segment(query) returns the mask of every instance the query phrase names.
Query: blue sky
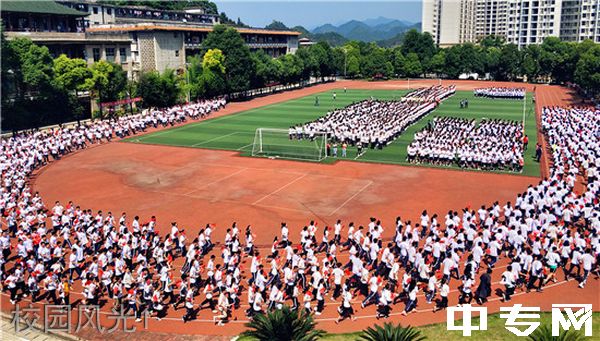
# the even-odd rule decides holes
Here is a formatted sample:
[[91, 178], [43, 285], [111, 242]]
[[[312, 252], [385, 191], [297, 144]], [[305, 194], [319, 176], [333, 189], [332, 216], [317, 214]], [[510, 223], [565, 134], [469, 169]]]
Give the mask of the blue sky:
[[268, 24], [274, 19], [281, 21], [288, 26], [302, 25], [310, 29], [326, 23], [341, 24], [353, 19], [362, 20], [381, 16], [415, 23], [421, 21], [421, 0], [389, 0], [383, 1], [375, 0], [371, 1], [363, 0], [331, 0], [327, 1], [309, 0], [265, 0], [261, 1], [251, 0], [215, 0], [220, 12], [224, 12], [235, 21], [239, 16], [243, 22], [252, 26], [263, 27]]

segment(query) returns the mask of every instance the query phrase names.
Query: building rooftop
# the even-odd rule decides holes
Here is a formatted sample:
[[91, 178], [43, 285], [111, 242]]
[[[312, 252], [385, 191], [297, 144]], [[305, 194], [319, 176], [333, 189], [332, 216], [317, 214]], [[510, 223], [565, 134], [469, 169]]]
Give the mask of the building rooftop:
[[[184, 31], [211, 32], [215, 26], [204, 26], [185, 24], [169, 24], [147, 23], [140, 23], [138, 24], [127, 24], [105, 25], [98, 25], [88, 28], [87, 32], [91, 33], [98, 32], [110, 32], [133, 31], [153, 31], [157, 30], [172, 31]], [[262, 34], [285, 35], [293, 35], [298, 36], [302, 33], [289, 30], [272, 30], [257, 28], [248, 28], [234, 27], [239, 33], [248, 34]]]
[[83, 17], [88, 15], [88, 14], [63, 6], [53, 1], [2, 1], [0, 10], [3, 12], [34, 13], [45, 14], [62, 15], [66, 16]]

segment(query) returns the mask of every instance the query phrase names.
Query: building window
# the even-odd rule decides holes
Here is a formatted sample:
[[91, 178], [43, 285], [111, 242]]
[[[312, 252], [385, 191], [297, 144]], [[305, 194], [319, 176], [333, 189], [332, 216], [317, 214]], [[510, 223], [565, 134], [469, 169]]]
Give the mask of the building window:
[[106, 56], [106, 60], [110, 62], [114, 62], [115, 58], [115, 48], [106, 48], [105, 50]]
[[179, 50], [175, 50], [175, 57], [179, 57]]
[[120, 48], [119, 50], [119, 54], [121, 63], [126, 63], [127, 61], [127, 59], [126, 48]]
[[94, 62], [96, 62], [100, 60], [100, 48], [93, 48], [93, 58]]
[[111, 8], [107, 8], [106, 12], [108, 15], [112, 15], [112, 9]]
[[93, 7], [93, 14], [98, 14], [98, 7]]

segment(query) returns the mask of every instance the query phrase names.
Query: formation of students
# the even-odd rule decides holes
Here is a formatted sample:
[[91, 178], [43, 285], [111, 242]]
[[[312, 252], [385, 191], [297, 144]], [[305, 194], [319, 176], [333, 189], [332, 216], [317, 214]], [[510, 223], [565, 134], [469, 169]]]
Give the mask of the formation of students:
[[348, 143], [353, 146], [359, 143], [364, 147], [376, 148], [381, 149], [394, 140], [407, 127], [436, 108], [440, 101], [455, 93], [455, 86], [444, 87], [438, 86], [434, 86], [427, 88], [421, 88], [406, 95], [401, 100], [393, 101], [384, 101], [372, 99], [358, 102], [341, 109], [337, 109], [314, 121], [300, 126], [290, 127], [289, 133], [291, 139], [311, 138], [317, 133], [327, 133], [331, 140], [340, 143]]
[[492, 87], [490, 88], [484, 88], [474, 89], [474, 96], [479, 97], [493, 98], [510, 99], [523, 99], [526, 94], [526, 88], [519, 88], [497, 87]]
[[415, 134], [413, 142], [407, 147], [407, 155], [408, 161], [418, 163], [428, 163], [440, 165], [449, 165], [456, 164], [464, 168], [470, 168], [490, 170], [500, 170], [521, 171], [524, 163], [523, 154], [525, 146], [525, 138], [523, 134], [523, 126], [521, 122], [512, 121], [483, 119], [478, 124], [477, 120], [451, 117], [435, 117], [420, 131]]
[[[516, 195], [516, 201], [449, 212], [443, 217], [423, 211], [418, 223], [396, 218], [392, 240], [386, 238], [384, 223], [372, 217], [363, 225], [338, 220], [334, 225], [321, 228], [313, 221], [301, 228], [298, 239], [291, 237], [291, 228], [284, 222], [270, 249], [255, 247], [256, 237], [250, 225], [241, 230], [235, 222], [225, 232], [222, 244], [212, 242], [216, 226], [207, 223], [193, 238], [173, 221], [167, 229], [154, 216], [148, 219], [82, 208], [71, 202], [64, 206], [58, 201], [51, 207], [45, 205], [40, 195], [31, 191], [27, 179], [33, 170], [77, 148], [65, 136], [72, 135], [71, 129], [60, 129], [50, 133], [21, 134], [2, 141], [0, 164], [2, 171], [1, 203], [2, 231], [0, 238], [0, 279], [13, 304], [24, 299], [35, 301], [46, 300], [55, 304], [69, 304], [73, 287], [82, 287], [83, 304], [98, 304], [106, 300], [116, 307], [123, 306], [140, 320], [142, 311], [147, 311], [159, 319], [183, 306], [186, 311], [182, 318], [184, 322], [193, 320], [201, 309], [210, 309], [219, 325], [244, 313], [251, 317], [271, 309], [279, 309], [285, 304], [320, 315], [325, 309], [327, 298], [335, 302], [340, 321], [355, 317], [356, 309], [376, 304], [378, 318], [388, 318], [398, 302], [404, 302], [403, 315], [416, 311], [420, 296], [424, 294], [426, 303], [435, 303], [435, 311], [449, 305], [450, 285], [459, 286], [459, 304], [469, 303], [474, 299], [482, 305], [492, 293], [491, 275], [501, 271], [503, 299], [510, 300], [516, 289], [541, 291], [546, 283], [557, 280], [557, 268], [561, 268], [565, 280], [575, 278], [583, 288], [593, 273], [598, 278], [600, 247], [600, 182], [597, 172], [600, 161], [600, 111], [582, 108], [543, 108], [541, 124], [552, 148], [550, 177]], [[69, 147], [65, 152], [43, 158], [44, 150], [62, 142]], [[84, 146], [99, 141], [86, 138], [85, 132], [100, 123], [82, 127]], [[578, 175], [586, 175], [579, 195], [574, 190]], [[249, 263], [246, 273], [241, 273], [245, 262]]]

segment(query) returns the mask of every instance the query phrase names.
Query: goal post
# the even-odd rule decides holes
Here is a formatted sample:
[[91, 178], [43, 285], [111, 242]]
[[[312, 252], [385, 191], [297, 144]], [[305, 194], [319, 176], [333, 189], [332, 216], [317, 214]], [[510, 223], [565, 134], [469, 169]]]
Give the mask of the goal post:
[[252, 156], [257, 156], [277, 158], [292, 159], [318, 162], [324, 160], [327, 156], [327, 133], [316, 133], [312, 136], [302, 136], [299, 138], [295, 134], [290, 137], [289, 130], [285, 129], [263, 128], [256, 128], [252, 150]]

